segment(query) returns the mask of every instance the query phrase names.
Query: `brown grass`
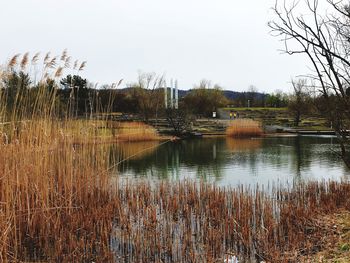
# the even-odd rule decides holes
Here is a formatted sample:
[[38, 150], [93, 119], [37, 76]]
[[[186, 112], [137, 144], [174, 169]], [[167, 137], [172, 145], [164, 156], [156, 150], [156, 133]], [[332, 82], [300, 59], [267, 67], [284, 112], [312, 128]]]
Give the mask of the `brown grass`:
[[126, 199], [122, 206], [124, 208], [117, 216], [112, 235], [113, 247], [117, 260], [129, 262], [219, 262], [229, 254], [237, 254], [241, 262], [259, 262], [264, 260], [268, 262], [298, 262], [305, 255], [315, 253], [326, 245], [327, 240], [322, 239], [322, 232], [317, 218], [321, 215], [333, 213], [340, 208], [349, 209], [350, 183], [336, 183], [300, 185], [289, 191], [277, 189], [272, 189], [271, 196], [263, 191], [240, 188], [236, 189], [219, 188], [215, 186], [190, 182], [174, 183], [159, 183], [153, 189], [151, 185], [145, 183], [126, 185], [121, 192]]
[[2, 134], [11, 140], [2, 142], [0, 148], [0, 230], [2, 234], [0, 238], [0, 262], [36, 260], [57, 261], [69, 262], [85, 260], [92, 260], [97, 257], [108, 258], [109, 253], [108, 242], [108, 234], [111, 229], [107, 214], [112, 213], [113, 202], [109, 202], [110, 186], [105, 172], [110, 165], [108, 158], [104, 158], [106, 151], [105, 145], [89, 144], [81, 146], [73, 146], [77, 136], [66, 136], [65, 123], [45, 120], [28, 122], [16, 126], [16, 134], [9, 134], [10, 129], [3, 128]]
[[145, 123], [139, 122], [121, 122], [116, 124], [115, 129], [116, 127], [116, 131], [115, 135], [118, 140], [127, 141], [146, 141], [159, 140], [160, 138], [157, 132], [152, 126], [144, 124]]
[[263, 133], [263, 129], [262, 131], [261, 124], [257, 121], [256, 121], [249, 119], [237, 119], [232, 121], [226, 130], [226, 135], [230, 137], [254, 137], [261, 136]]
[[348, 263], [350, 258], [350, 210], [340, 210], [335, 213], [328, 215], [323, 215], [318, 218], [317, 219], [320, 231], [322, 232], [322, 236], [320, 240], [320, 244], [324, 244], [320, 251], [315, 254], [310, 255], [306, 255], [299, 260], [302, 262], [308, 262], [331, 263]]
[[[33, 105], [27, 108], [28, 92], [18, 93], [14, 107], [9, 113], [6, 104], [6, 94], [0, 85], [0, 234], [0, 262], [37, 261], [71, 262], [94, 261], [104, 262], [113, 261], [109, 241], [114, 215], [119, 208], [118, 181], [111, 183], [109, 170], [118, 160], [117, 156], [110, 155], [110, 146], [96, 140], [96, 136], [103, 137], [112, 133], [107, 121], [74, 120], [68, 117], [61, 121], [55, 118], [56, 107], [54, 94], [47, 89], [45, 85], [47, 78], [59, 77], [65, 68], [57, 63], [66, 63], [68, 58], [60, 62], [48, 53], [44, 59], [43, 79], [37, 81], [40, 85]], [[27, 67], [29, 54], [27, 52], [19, 65], [18, 54], [12, 58], [6, 67], [1, 70], [1, 78], [7, 77], [9, 71]], [[149, 139], [152, 133], [150, 128], [138, 124], [132, 126], [138, 133], [142, 131], [143, 137]], [[123, 132], [129, 140], [142, 140], [140, 135], [135, 136], [129, 132]], [[37, 53], [32, 60], [32, 66], [40, 59]], [[86, 61], [80, 65], [79, 71], [85, 67]]]

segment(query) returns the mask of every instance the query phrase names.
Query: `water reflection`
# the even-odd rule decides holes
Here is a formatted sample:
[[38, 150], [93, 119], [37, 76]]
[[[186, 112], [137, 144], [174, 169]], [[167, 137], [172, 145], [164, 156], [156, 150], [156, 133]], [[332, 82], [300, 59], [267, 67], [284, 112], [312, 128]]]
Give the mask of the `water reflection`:
[[234, 152], [241, 152], [254, 151], [260, 148], [261, 148], [262, 142], [262, 140], [258, 138], [256, 139], [242, 139], [226, 138], [226, 142], [228, 150]]
[[116, 147], [123, 157], [129, 157], [118, 169], [118, 173], [124, 176], [155, 179], [174, 179], [193, 178], [211, 182], [215, 182], [221, 185], [254, 184], [289, 183], [293, 181], [331, 179], [336, 180], [345, 179], [350, 173], [334, 153], [338, 146], [332, 138], [310, 137], [280, 137], [278, 138], [246, 139], [214, 138], [171, 142], [158, 146], [156, 142], [146, 143], [131, 143], [121, 144]]

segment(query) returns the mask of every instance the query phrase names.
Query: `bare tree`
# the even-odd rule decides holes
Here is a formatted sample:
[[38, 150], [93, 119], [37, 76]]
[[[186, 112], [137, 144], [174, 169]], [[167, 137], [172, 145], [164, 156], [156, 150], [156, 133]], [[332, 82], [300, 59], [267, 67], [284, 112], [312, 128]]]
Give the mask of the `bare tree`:
[[164, 82], [164, 76], [159, 76], [154, 73], [139, 73], [138, 82], [134, 86], [136, 89], [135, 95], [136, 95], [140, 109], [141, 114], [142, 114], [145, 121], [148, 121], [151, 115], [155, 114], [157, 118], [159, 110], [162, 105], [164, 98], [163, 90], [159, 88], [161, 88]]
[[[340, 140], [341, 148], [341, 155], [346, 164], [350, 167], [349, 141], [347, 137], [347, 130], [349, 129], [350, 111], [349, 95], [346, 94], [350, 84], [350, 40], [349, 36], [350, 28], [350, 14], [349, 1], [340, 0], [336, 2], [333, 0], [306, 0], [295, 2], [288, 6], [285, 0], [277, 0], [274, 9], [277, 19], [268, 23], [271, 29], [273, 34], [280, 37], [284, 42], [285, 46], [284, 51], [288, 54], [292, 55], [297, 54], [302, 54], [309, 58], [314, 72], [309, 76], [316, 84], [319, 91], [329, 107], [328, 113], [330, 118], [334, 120], [334, 129]], [[320, 4], [324, 5], [321, 10]], [[303, 9], [303, 13], [299, 12]]]
[[290, 98], [288, 106], [289, 111], [293, 113], [294, 117], [294, 124], [295, 126], [299, 126], [300, 121], [303, 114], [307, 114], [310, 110], [311, 106], [311, 99], [310, 94], [307, 87], [307, 79], [300, 79], [296, 80], [292, 80], [293, 91], [294, 91], [291, 97]]
[[195, 85], [193, 89], [184, 97], [184, 102], [188, 110], [194, 114], [198, 116], [205, 116], [207, 117], [212, 116], [212, 112], [225, 105], [227, 105], [227, 100], [223, 92], [221, 87], [216, 83], [213, 88], [210, 81], [204, 79], [200, 81], [199, 85]]
[[254, 102], [257, 100], [257, 96], [258, 90], [256, 86], [251, 84], [250, 86], [249, 84], [247, 95], [247, 106], [250, 107], [254, 107], [256, 103]]

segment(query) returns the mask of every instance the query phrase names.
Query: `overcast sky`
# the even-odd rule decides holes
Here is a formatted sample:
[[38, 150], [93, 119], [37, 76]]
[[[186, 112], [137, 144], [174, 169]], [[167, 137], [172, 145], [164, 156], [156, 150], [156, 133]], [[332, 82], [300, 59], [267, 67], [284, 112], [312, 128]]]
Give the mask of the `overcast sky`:
[[177, 78], [181, 89], [188, 89], [204, 78], [219, 84], [225, 89], [241, 91], [247, 90], [250, 85], [255, 85], [259, 91], [273, 92], [277, 89], [289, 91], [291, 78], [306, 72], [307, 68], [304, 57], [283, 55], [277, 50], [283, 48], [283, 44], [269, 34], [268, 21], [274, 18], [271, 9], [275, 0], [248, 0], [244, 1], [220, 0], [93, 0], [1, 0], [0, 15], [0, 60], [3, 64], [14, 54], [28, 51], [32, 54], [39, 51], [43, 53], [49, 51], [58, 55], [66, 48], [72, 57], [89, 62], [83, 74], [91, 81], [101, 83], [111, 83], [123, 78], [125, 83], [135, 81], [139, 71], [165, 74], [168, 79]]

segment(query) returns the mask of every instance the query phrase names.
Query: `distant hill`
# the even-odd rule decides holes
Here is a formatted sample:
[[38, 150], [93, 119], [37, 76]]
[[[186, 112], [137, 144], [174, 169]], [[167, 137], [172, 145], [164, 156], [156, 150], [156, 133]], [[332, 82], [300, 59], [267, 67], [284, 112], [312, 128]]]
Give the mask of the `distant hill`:
[[[232, 100], [239, 99], [237, 98], [248, 96], [249, 92], [240, 92], [228, 90], [223, 90], [224, 95], [227, 99]], [[183, 90], [179, 89], [179, 98], [182, 98], [186, 96], [191, 90]], [[256, 99], [261, 99], [268, 94], [257, 92], [255, 94], [254, 92], [254, 97], [258, 98]], [[134, 88], [123, 88], [125, 89], [120, 89], [121, 92], [128, 92], [132, 90]]]
[[259, 100], [265, 98], [268, 94], [265, 93], [255, 92], [252, 94], [250, 93], [252, 92], [239, 92], [227, 90], [222, 91], [224, 92], [225, 97], [231, 100], [233, 100], [237, 99], [241, 97], [248, 97], [252, 95]]
[[[223, 90], [224, 95], [227, 99], [232, 100], [234, 100], [243, 97], [247, 97], [252, 94], [249, 93], [251, 92], [240, 92], [228, 90]], [[256, 92], [253, 94], [256, 99], [262, 99], [268, 94], [257, 92]], [[180, 98], [185, 96], [191, 91], [189, 90], [179, 90], [179, 96]]]

